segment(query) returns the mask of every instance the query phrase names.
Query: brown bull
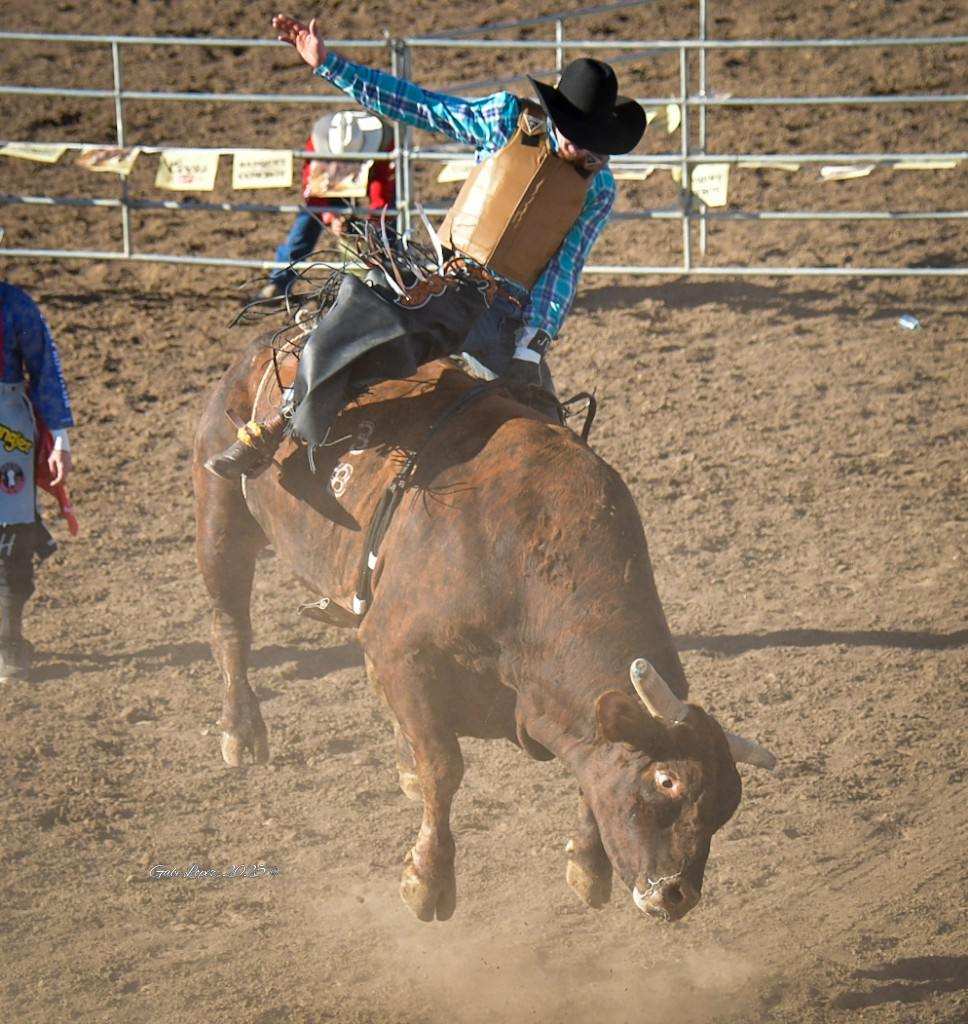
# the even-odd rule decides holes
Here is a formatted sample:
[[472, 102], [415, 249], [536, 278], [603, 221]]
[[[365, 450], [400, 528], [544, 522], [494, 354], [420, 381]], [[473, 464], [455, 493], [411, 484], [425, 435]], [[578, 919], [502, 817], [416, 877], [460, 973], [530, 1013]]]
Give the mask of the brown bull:
[[[712, 834], [732, 816], [742, 792], [735, 759], [770, 766], [773, 758], [759, 746], [728, 735], [701, 707], [684, 703], [688, 686], [657, 594], [642, 524], [631, 496], [619, 476], [576, 436], [496, 391], [465, 407], [421, 452], [415, 478], [387, 532], [376, 568], [373, 599], [357, 631], [371, 685], [385, 699], [394, 720], [401, 787], [409, 797], [423, 800], [423, 822], [404, 868], [400, 894], [420, 920], [448, 919], [457, 905], [450, 807], [463, 775], [459, 736], [508, 739], [539, 760], [560, 757], [579, 780], [581, 817], [568, 847], [567, 882], [586, 903], [597, 908], [609, 899], [614, 868], [642, 910], [665, 919], [679, 919], [698, 902]], [[247, 419], [262, 381], [259, 410], [278, 400], [276, 380], [262, 375], [270, 357], [264, 347], [245, 354], [218, 384], [200, 421], [194, 452], [198, 561], [213, 604], [213, 650], [226, 684], [221, 724], [223, 758], [236, 767], [247, 750], [259, 763], [268, 760], [267, 731], [246, 675], [250, 643], [250, 594], [257, 551], [268, 543], [313, 592], [352, 605], [365, 530], [373, 508], [399, 469], [401, 458], [422, 445], [431, 427], [474, 382], [449, 362], [429, 363], [412, 380], [382, 382], [340, 414], [334, 436], [347, 438], [327, 453], [313, 478], [304, 452], [287, 443], [268, 471], [242, 488], [206, 473], [202, 463], [231, 440], [233, 428], [225, 412]]]

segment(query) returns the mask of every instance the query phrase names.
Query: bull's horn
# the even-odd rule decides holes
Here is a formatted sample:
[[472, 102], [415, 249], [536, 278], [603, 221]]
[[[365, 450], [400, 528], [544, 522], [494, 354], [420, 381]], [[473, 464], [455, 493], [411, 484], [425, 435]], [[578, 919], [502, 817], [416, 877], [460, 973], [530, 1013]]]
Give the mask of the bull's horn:
[[636, 692], [652, 716], [672, 724], [684, 721], [688, 712], [688, 705], [677, 697], [652, 665], [643, 657], [632, 662], [630, 669], [630, 678]]
[[724, 730], [731, 754], [736, 763], [744, 763], [771, 770], [777, 765], [777, 759], [770, 751], [756, 742]]

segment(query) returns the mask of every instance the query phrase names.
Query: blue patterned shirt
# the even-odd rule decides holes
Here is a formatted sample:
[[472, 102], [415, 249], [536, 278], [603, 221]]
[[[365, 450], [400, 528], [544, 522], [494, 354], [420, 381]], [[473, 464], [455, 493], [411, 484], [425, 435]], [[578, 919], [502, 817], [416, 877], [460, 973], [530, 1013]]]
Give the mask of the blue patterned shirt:
[[[440, 133], [473, 147], [478, 162], [494, 154], [508, 143], [516, 130], [520, 108], [519, 98], [508, 92], [500, 92], [482, 98], [469, 100], [427, 90], [410, 82], [348, 60], [330, 51], [315, 72], [352, 97], [359, 104], [375, 113], [428, 131]], [[547, 332], [552, 339], [557, 335], [573, 301], [583, 266], [594, 243], [609, 218], [615, 199], [615, 180], [606, 166], [596, 173], [591, 183], [580, 215], [533, 287], [524, 314], [524, 324]], [[555, 134], [549, 134], [552, 146], [556, 148]]]
[[31, 401], [49, 429], [53, 431], [74, 426], [74, 422], [57, 349], [46, 321], [34, 301], [22, 290], [0, 280], [0, 379], [4, 383], [19, 383], [24, 381], [26, 372], [29, 378], [27, 391]]

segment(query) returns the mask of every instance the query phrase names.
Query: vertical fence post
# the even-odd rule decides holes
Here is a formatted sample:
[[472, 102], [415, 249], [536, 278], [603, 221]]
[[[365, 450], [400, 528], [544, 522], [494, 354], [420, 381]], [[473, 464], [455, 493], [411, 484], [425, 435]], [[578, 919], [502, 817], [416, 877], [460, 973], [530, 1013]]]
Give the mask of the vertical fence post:
[[[403, 127], [400, 121], [394, 120], [392, 126], [395, 154], [394, 167], [395, 186], [396, 228], [398, 234], [402, 234], [404, 230], [404, 220], [402, 194], [404, 188], [405, 172], [403, 153]], [[399, 55], [399, 41], [395, 38], [391, 38], [387, 33], [387, 42], [389, 53], [391, 74], [396, 77], [400, 76]]]
[[[706, 127], [707, 113], [706, 100], [707, 88], [706, 65], [706, 49], [704, 45], [707, 37], [707, 0], [699, 0], [699, 37], [700, 41], [699, 56], [699, 93], [701, 104], [699, 111], [699, 150], [704, 156], [706, 152]], [[700, 251], [703, 257], [707, 252], [707, 226], [706, 207], [705, 203], [700, 203]]]
[[555, 21], [555, 39], [557, 44], [555, 52], [556, 58], [556, 68], [559, 75], [563, 69], [563, 63], [564, 51], [562, 46], [564, 39], [564, 20], [560, 18]]
[[688, 49], [684, 46], [679, 48], [680, 66], [681, 146], [681, 166], [680, 199], [682, 219], [683, 270], [689, 272], [692, 265], [691, 242], [691, 202], [692, 198], [690, 177], [689, 150], [689, 136], [690, 126], [687, 99], [688, 99]]
[[[117, 41], [111, 41], [112, 56], [117, 145], [122, 148], [125, 144], [125, 140], [122, 93], [123, 85], [123, 76], [119, 45]], [[121, 175], [121, 212], [123, 255], [128, 258], [132, 253], [130, 223], [130, 212], [128, 204], [128, 188], [126, 175]]]
[[[413, 182], [412, 181], [412, 143], [413, 131], [411, 125], [395, 123], [398, 150], [396, 192], [398, 209], [400, 213], [398, 217], [398, 229], [409, 236], [411, 224]], [[394, 73], [408, 81], [411, 77], [411, 50], [405, 41], [398, 39], [394, 41], [396, 51], [396, 67]]]

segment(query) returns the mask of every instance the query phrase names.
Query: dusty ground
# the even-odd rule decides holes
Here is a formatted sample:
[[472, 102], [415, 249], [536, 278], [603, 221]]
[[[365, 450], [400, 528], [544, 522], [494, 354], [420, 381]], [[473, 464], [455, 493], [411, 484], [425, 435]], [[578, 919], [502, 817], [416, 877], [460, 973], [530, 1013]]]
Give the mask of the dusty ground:
[[[680, 925], [663, 928], [643, 918], [622, 893], [600, 914], [583, 909], [564, 884], [564, 846], [575, 809], [575, 786], [555, 763], [540, 766], [504, 744], [466, 743], [468, 774], [455, 808], [460, 906], [452, 923], [428, 926], [412, 920], [395, 891], [419, 813], [396, 789], [390, 730], [344, 637], [297, 620], [294, 606], [306, 596], [277, 562], [264, 561], [256, 601], [256, 680], [275, 755], [269, 768], [230, 772], [221, 766], [214, 727], [221, 691], [207, 647], [207, 604], [193, 565], [189, 447], [200, 398], [243, 341], [223, 327], [236, 307], [238, 279], [222, 271], [41, 262], [2, 267], [41, 302], [60, 345], [77, 412], [75, 493], [84, 531], [44, 569], [27, 630], [40, 649], [35, 680], [0, 691], [0, 1019], [26, 1024], [57, 1021], [270, 1024], [333, 1022], [715, 1022], [951, 1022], [968, 1018], [964, 853], [968, 836], [964, 758], [966, 629], [965, 540], [966, 340], [964, 287], [955, 281], [587, 280], [553, 362], [563, 390], [596, 384], [603, 404], [593, 444], [627, 479], [645, 519], [660, 590], [698, 701], [780, 754], [774, 775], [744, 769], [744, 803], [715, 841], [702, 904]], [[17, 2], [3, 5], [3, 27], [260, 35], [269, 6], [222, 1], [208, 5], [65, 3], [48, 10]], [[781, 144], [765, 121], [742, 129], [722, 115], [722, 148], [844, 147], [957, 148], [958, 115], [918, 123], [884, 108], [859, 121], [853, 111], [785, 115], [801, 141]], [[722, 36], [961, 32], [954, 5], [839, 4], [805, 10], [774, 2], [716, 24]], [[965, 262], [964, 231], [919, 225], [872, 233], [777, 231], [778, 258], [843, 259], [834, 242], [868, 262]], [[827, 186], [806, 196], [818, 205], [965, 208], [964, 171]], [[279, 222], [254, 219], [206, 224], [185, 217], [151, 218], [144, 229], [158, 248], [261, 255], [274, 246]], [[948, 65], [838, 58], [810, 82], [824, 88], [957, 89]], [[96, 216], [3, 209], [11, 234], [66, 245], [97, 238]], [[149, 864], [227, 866], [261, 861], [281, 869], [277, 878], [145, 881]], [[166, 80], [208, 88], [226, 70], [224, 55], [193, 51], [173, 66], [138, 69], [153, 89]], [[58, 113], [53, 102], [42, 110], [11, 109], [11, 136], [91, 138], [90, 125]], [[671, 38], [695, 31], [691, 5], [666, 4], [629, 15], [621, 34]], [[77, 70], [23, 48], [3, 50], [4, 81], [72, 80]], [[387, 16], [391, 30], [441, 30], [461, 23], [454, 6], [419, 4]], [[780, 90], [779, 67], [761, 59], [721, 71], [733, 92]], [[231, 124], [232, 141], [285, 145], [293, 133], [272, 113]], [[716, 231], [716, 258], [760, 261], [764, 236]], [[218, 112], [204, 112], [187, 141], [171, 108], [143, 139], [205, 142]], [[759, 174], [741, 203], [766, 209], [792, 197]], [[369, 35], [365, 16], [334, 4], [334, 35]], [[479, 21], [522, 14], [518, 1], [475, 5]], [[73, 179], [35, 168], [35, 191], [62, 192]], [[611, 227], [598, 257], [622, 251], [631, 236]], [[295, 89], [306, 85], [276, 53], [273, 73]], [[22, 187], [23, 166], [4, 162], [4, 189]], [[920, 332], [897, 326], [904, 311], [921, 318]], [[447, 80], [486, 74], [450, 65]]]

